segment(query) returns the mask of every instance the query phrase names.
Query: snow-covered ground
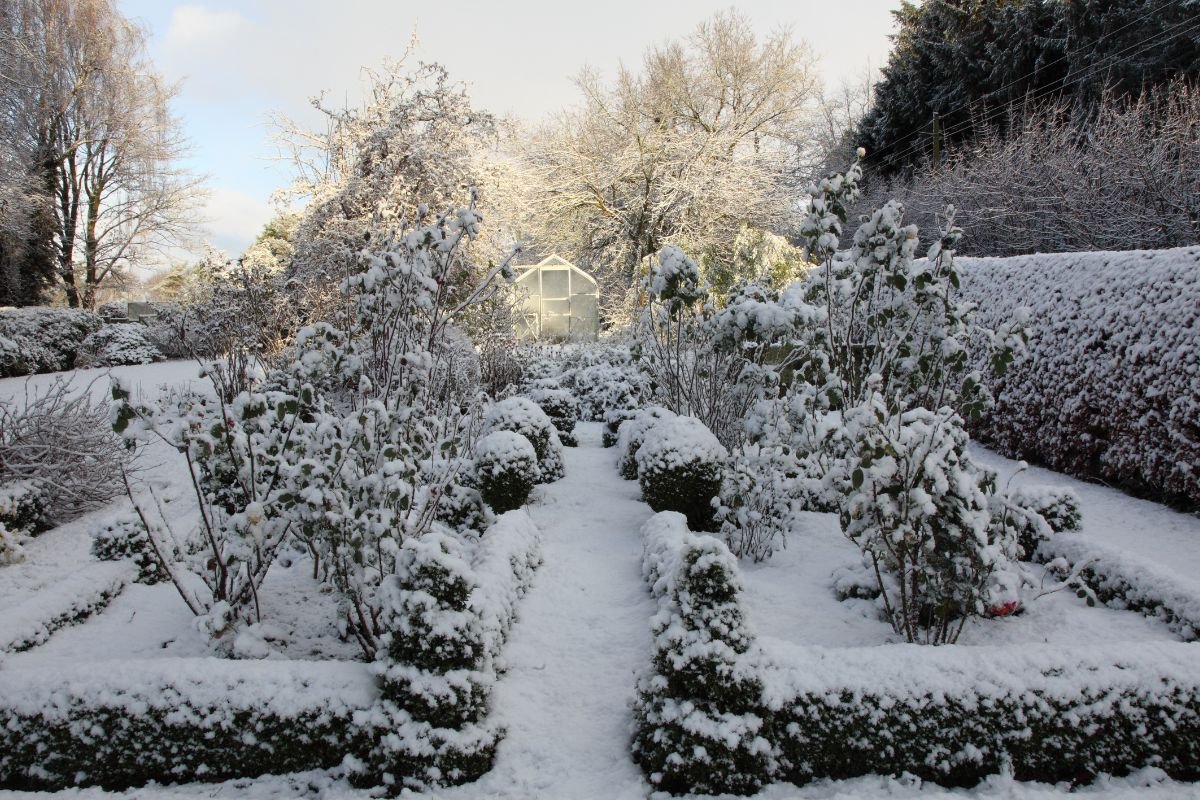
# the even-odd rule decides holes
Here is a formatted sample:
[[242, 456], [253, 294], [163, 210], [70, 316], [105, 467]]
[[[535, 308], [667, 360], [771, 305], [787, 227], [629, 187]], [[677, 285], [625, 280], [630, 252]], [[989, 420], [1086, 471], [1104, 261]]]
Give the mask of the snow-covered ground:
[[[494, 694], [494, 717], [508, 729], [493, 771], [476, 783], [428, 794], [449, 800], [496, 800], [514, 798], [593, 800], [650, 797], [650, 789], [629, 756], [635, 674], [648, 665], [651, 649], [649, 622], [655, 607], [641, 579], [639, 527], [652, 513], [640, 500], [636, 482], [620, 480], [614, 466], [615, 450], [600, 448], [600, 425], [583, 423], [578, 428], [580, 447], [565, 451], [567, 478], [536, 490], [529, 510], [544, 533], [544, 562], [523, 602], [502, 658], [503, 673]], [[838, 602], [829, 587], [832, 571], [858, 558], [829, 515], [809, 514], [789, 539], [788, 548], [763, 565], [744, 563], [750, 619], [764, 641], [863, 647], [888, 640], [891, 628], [873, 618], [866, 603]], [[132, 585], [100, 616], [79, 627], [55, 633], [48, 643], [4, 662], [53, 670], [55, 663], [89, 663], [126, 653], [140, 658], [199, 654], [205, 646], [171, 588]], [[1200, 560], [1200, 519], [1049, 473], [1031, 470], [1017, 479], [1073, 486], [1083, 499], [1084, 533], [1190, 575]], [[1134, 613], [1087, 607], [1067, 591], [1045, 598], [1023, 617], [994, 621], [990, 641], [1096, 642], [1098, 638], [1140, 641], [1175, 639], [1165, 626]], [[1067, 795], [1066, 787], [1018, 783], [1000, 775], [972, 789], [951, 790], [914, 781], [882, 778], [767, 787], [758, 800], [850, 800], [854, 798], [1010, 798], [1036, 800]], [[149, 787], [116, 794], [94, 789], [59, 792], [63, 798], [199, 798], [369, 797], [372, 793], [353, 790], [334, 773], [317, 772], [213, 784]], [[91, 514], [32, 543], [27, 567], [0, 570], [0, 598], [7, 604], [89, 562], [87, 530], [113, 508]], [[300, 625], [300, 616], [329, 617], [321, 603], [332, 602], [305, 573], [306, 561], [298, 558], [291, 566], [272, 570], [281, 627]], [[1200, 798], [1200, 787], [1170, 781], [1152, 769], [1127, 778], [1102, 780], [1077, 792], [1082, 797], [1106, 800]], [[176, 362], [118, 370], [150, 393], [156, 383], [194, 380], [196, 364]], [[985, 451], [975, 451], [978, 460], [1004, 474], [1016, 465]], [[312, 657], [347, 657], [297, 635]], [[0, 397], [22, 391], [25, 380], [0, 380]], [[0, 791], [0, 800], [45, 796]], [[156, 477], [164, 489], [173, 481], [168, 473]], [[287, 607], [298, 609], [292, 624], [285, 620]], [[963, 643], [981, 643], [972, 629]]]

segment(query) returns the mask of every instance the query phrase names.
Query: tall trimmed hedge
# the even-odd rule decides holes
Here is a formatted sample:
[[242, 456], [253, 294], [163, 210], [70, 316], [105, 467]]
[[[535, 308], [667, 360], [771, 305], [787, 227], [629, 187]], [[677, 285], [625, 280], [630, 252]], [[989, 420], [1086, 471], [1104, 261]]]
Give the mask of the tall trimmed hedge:
[[1004, 376], [992, 380], [997, 406], [972, 433], [1008, 456], [1038, 462], [1056, 470], [1122, 487], [1129, 492], [1193, 509], [1200, 508], [1200, 246], [1157, 251], [1104, 252], [959, 259], [964, 299], [977, 303], [984, 326], [994, 327], [1023, 306], [1030, 309], [1029, 357], [1013, 365]]

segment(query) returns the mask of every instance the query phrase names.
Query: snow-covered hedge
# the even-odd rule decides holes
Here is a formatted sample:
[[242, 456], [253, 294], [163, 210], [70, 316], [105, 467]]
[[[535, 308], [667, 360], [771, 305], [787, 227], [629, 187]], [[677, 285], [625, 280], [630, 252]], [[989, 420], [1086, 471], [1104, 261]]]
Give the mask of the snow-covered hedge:
[[466, 783], [489, 771], [503, 730], [488, 718], [491, 691], [496, 679], [494, 663], [515, 616], [517, 600], [524, 594], [540, 561], [541, 534], [524, 511], [504, 513], [482, 538], [473, 561], [459, 539], [436, 531], [406, 542], [401, 549], [397, 573], [386, 580], [384, 612], [390, 628], [373, 671], [382, 678], [382, 700], [355, 720], [372, 746], [365, 759], [351, 759], [351, 775], [359, 784], [389, 786], [393, 789]]
[[475, 473], [482, 499], [497, 513], [514, 510], [523, 506], [540, 475], [536, 451], [533, 446], [525, 436], [509, 430], [497, 430], [481, 438], [476, 446]]
[[719, 494], [729, 453], [701, 421], [693, 417], [677, 417], [662, 420], [649, 429], [641, 446], [637, 451], [638, 478], [644, 500], [656, 511], [678, 511], [687, 517], [689, 526], [697, 530], [711, 531], [717, 528], [712, 500]]
[[633, 754], [654, 787], [674, 793], [751, 794], [769, 780], [774, 768], [773, 748], [763, 735], [766, 722], [759, 712], [762, 687], [753, 636], [746, 626], [739, 599], [741, 587], [736, 560], [725, 545], [714, 537], [692, 535], [682, 514], [662, 511], [643, 525], [643, 574], [660, 604], [652, 623], [656, 646], [651, 669], [639, 676]]
[[1051, 535], [1068, 531], [1078, 531], [1081, 523], [1080, 499], [1074, 491], [1065, 487], [1035, 485], [1017, 487], [1003, 496], [1003, 505], [1008, 506], [1001, 514], [1000, 523], [1013, 529], [1020, 552], [1026, 560], [1031, 560], [1039, 545]]
[[232, 662], [208, 658], [118, 662], [99, 669], [97, 664], [83, 664], [66, 669], [4, 670], [0, 676], [0, 785], [11, 788], [58, 789], [75, 784], [122, 788], [152, 781], [211, 780], [330, 767], [339, 764], [345, 755], [365, 749], [353, 717], [376, 703], [379, 692], [366, 666], [352, 663], [288, 662]]
[[511, 431], [524, 437], [532, 444], [538, 458], [538, 473], [536, 480], [540, 483], [550, 483], [562, 478], [565, 473], [563, 461], [562, 446], [551, 419], [529, 398], [517, 396], [502, 400], [491, 407], [484, 418], [483, 431], [484, 435], [499, 431]]
[[1053, 537], [1041, 542], [1036, 553], [1037, 559], [1052, 564], [1060, 558], [1065, 564], [1061, 572], [1068, 572], [1077, 565], [1086, 564], [1079, 576], [1101, 602], [1115, 607], [1138, 611], [1146, 615], [1160, 619], [1184, 639], [1190, 641], [1200, 639], [1200, 582], [1183, 580], [1156, 564], [1131, 553], [1107, 547], [1082, 535], [1070, 534]]
[[80, 345], [89, 335], [100, 329], [102, 322], [99, 316], [88, 311], [64, 308], [32, 307], [0, 311], [0, 377], [68, 370], [73, 368]]
[[57, 630], [80, 622], [100, 612], [136, 578], [137, 572], [132, 562], [122, 560], [117, 562], [90, 563], [69, 574], [62, 576], [53, 591], [35, 592], [17, 604], [6, 607], [0, 615], [0, 651], [16, 652], [30, 649], [43, 643]]
[[76, 367], [104, 367], [145, 364], [163, 360], [165, 356], [151, 343], [146, 326], [137, 323], [116, 323], [106, 325], [90, 335], [80, 344], [75, 363]]
[[[1200, 780], [1200, 645], [1184, 643], [1140, 643], [1067, 649], [1040, 645], [1019, 648], [895, 645], [867, 648], [787, 647], [762, 655], [740, 613], [737, 563], [717, 539], [689, 533], [682, 515], [661, 512], [643, 526], [643, 576], [661, 605], [653, 623], [656, 639], [655, 665], [639, 680], [634, 755], [654, 786], [675, 793], [750, 793], [767, 781], [807, 782], [875, 774], [910, 775], [945, 785], [970, 785], [1006, 769], [1022, 780], [1085, 781], [1101, 773], [1119, 775], [1152, 766], [1179, 780]], [[1059, 547], [1080, 538], [1068, 533], [1048, 540]]]
[[[389, 580], [387, 610], [394, 630], [373, 666], [344, 662], [228, 661], [214, 658], [116, 662], [52, 670], [0, 670], [0, 788], [56, 789], [77, 784], [121, 788], [153, 781], [213, 780], [332, 767], [344, 763], [355, 782], [391, 789], [471, 781], [488, 769], [502, 730], [487, 719], [488, 696], [496, 678], [494, 663], [540, 560], [541, 534], [525, 512], [504, 513], [469, 550], [446, 531], [407, 541], [402, 553], [405, 569]], [[130, 561], [94, 565], [104, 570], [134, 572]]]
[[92, 554], [101, 561], [117, 561], [131, 559], [137, 569], [137, 582], [150, 585], [169, 580], [170, 576], [156, 557], [148, 534], [136, 516], [128, 515], [115, 518], [103, 524], [92, 532]]
[[942, 784], [969, 785], [1009, 767], [1018, 779], [1052, 782], [1086, 780], [1100, 773], [1119, 775], [1151, 765], [1178, 779], [1200, 779], [1200, 664], [1194, 644], [1138, 644], [1065, 649], [1056, 647], [992, 648], [894, 646], [850, 649], [797, 648], [788, 651], [786, 668], [769, 671], [764, 681], [771, 740], [780, 750], [779, 778], [799, 784], [822, 778], [845, 778], [870, 774], [913, 775]]
[[1003, 259], [959, 258], [964, 298], [977, 303], [984, 326], [1009, 318], [1021, 305], [1031, 308], [1029, 357], [1013, 365], [1004, 376], [992, 381], [997, 406], [977, 428], [975, 435], [1007, 455], [1043, 463], [1053, 469], [1113, 484], [1142, 495], [1197, 508], [1200, 501], [1200, 246], [1158, 251], [1105, 252], [1023, 256]]

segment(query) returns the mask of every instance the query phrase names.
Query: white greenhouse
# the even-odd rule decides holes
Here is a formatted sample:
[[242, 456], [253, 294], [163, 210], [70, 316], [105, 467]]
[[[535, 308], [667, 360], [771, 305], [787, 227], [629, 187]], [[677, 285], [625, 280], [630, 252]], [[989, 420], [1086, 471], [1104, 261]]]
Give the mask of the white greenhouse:
[[523, 312], [517, 333], [523, 338], [557, 341], [596, 340], [599, 334], [599, 318], [598, 309], [599, 291], [597, 282], [589, 275], [557, 255], [552, 255], [536, 265], [517, 269], [523, 270], [516, 280], [518, 289], [524, 291]]

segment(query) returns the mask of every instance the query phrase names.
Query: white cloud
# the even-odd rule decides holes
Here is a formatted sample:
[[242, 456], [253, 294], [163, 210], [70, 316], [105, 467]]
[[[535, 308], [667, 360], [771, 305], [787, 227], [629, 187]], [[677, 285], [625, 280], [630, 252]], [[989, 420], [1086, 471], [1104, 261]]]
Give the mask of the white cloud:
[[247, 22], [237, 11], [214, 11], [198, 5], [182, 5], [173, 10], [170, 23], [164, 39], [167, 46], [186, 47], [223, 39], [240, 30]]
[[238, 256], [250, 245], [274, 214], [272, 204], [244, 192], [221, 188], [212, 188], [202, 215], [206, 218], [205, 235], [209, 242], [234, 257]]

